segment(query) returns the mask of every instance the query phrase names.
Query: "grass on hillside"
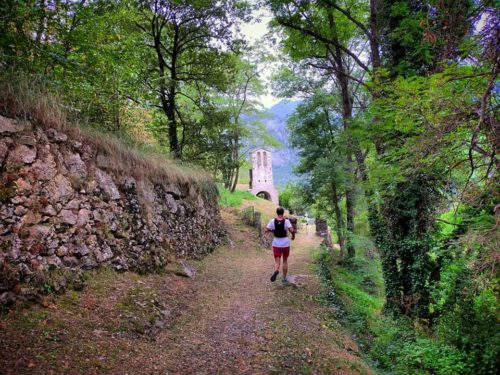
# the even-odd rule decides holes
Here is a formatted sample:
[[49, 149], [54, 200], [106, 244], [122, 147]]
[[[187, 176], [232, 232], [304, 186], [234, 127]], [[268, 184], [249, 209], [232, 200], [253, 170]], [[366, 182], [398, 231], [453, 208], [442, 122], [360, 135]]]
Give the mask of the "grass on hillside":
[[34, 84], [26, 79], [8, 81], [3, 78], [0, 82], [0, 114], [7, 117], [30, 121], [34, 125], [47, 129], [51, 128], [64, 131], [70, 138], [92, 146], [95, 151], [104, 155], [108, 164], [106, 169], [113, 172], [117, 176], [132, 176], [138, 180], [146, 179], [154, 183], [162, 184], [166, 182], [177, 183], [193, 183], [212, 180], [210, 176], [199, 168], [189, 164], [175, 161], [166, 156], [164, 152], [159, 152], [158, 148], [151, 145], [144, 144], [129, 137], [110, 132], [103, 129], [92, 128], [81, 123], [70, 122], [66, 111], [60, 99], [52, 93], [46, 90], [40, 85]]
[[249, 200], [251, 201], [259, 199], [248, 191], [236, 190], [233, 192], [227, 189], [221, 184], [218, 185], [220, 195], [219, 200], [220, 205], [226, 207], [241, 207], [243, 200]]

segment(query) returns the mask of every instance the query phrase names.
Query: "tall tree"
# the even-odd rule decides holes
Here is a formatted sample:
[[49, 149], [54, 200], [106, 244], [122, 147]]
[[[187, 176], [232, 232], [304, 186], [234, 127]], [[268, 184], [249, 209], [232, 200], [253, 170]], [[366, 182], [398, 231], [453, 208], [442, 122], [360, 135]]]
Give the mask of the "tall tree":
[[351, 238], [354, 230], [355, 206], [355, 199], [354, 184], [355, 178], [354, 157], [359, 157], [359, 163], [364, 164], [359, 146], [349, 133], [353, 115], [353, 95], [356, 85], [363, 84], [357, 76], [353, 66], [359, 67], [366, 72], [370, 70], [367, 63], [363, 62], [352, 43], [361, 34], [357, 26], [351, 20], [355, 18], [352, 14], [337, 6], [335, 2], [323, 2], [313, 3], [302, 1], [270, 1], [275, 17], [276, 23], [287, 29], [285, 47], [293, 58], [303, 60], [312, 68], [323, 70], [332, 77], [337, 87], [341, 100], [341, 116], [344, 130], [347, 135], [348, 143], [345, 166], [351, 184], [347, 184], [346, 197], [346, 223], [348, 236], [347, 247], [347, 252], [350, 257], [354, 257], [355, 251]]
[[309, 203], [313, 204], [320, 199], [327, 204], [323, 208], [325, 214], [334, 213], [336, 232], [342, 253], [345, 249], [346, 241], [346, 234], [341, 207], [341, 201], [345, 191], [349, 191], [348, 185], [349, 181], [345, 166], [345, 156], [346, 141], [342, 134], [341, 105], [333, 96], [318, 90], [315, 94], [300, 104], [294, 114], [290, 117], [288, 124], [291, 134], [291, 144], [298, 149], [301, 160], [295, 172], [304, 176], [303, 189], [307, 190], [306, 196], [310, 197]]
[[168, 120], [168, 135], [171, 157], [181, 158], [184, 138], [179, 139], [179, 129], [187, 125], [182, 123], [182, 115], [179, 110], [178, 97], [183, 96], [197, 105], [202, 104], [202, 95], [191, 97], [190, 92], [198, 93], [205, 86], [222, 89], [226, 83], [226, 71], [231, 69], [229, 55], [230, 50], [237, 47], [237, 42], [233, 37], [233, 32], [237, 19], [243, 15], [245, 10], [237, 1], [229, 0], [219, 1], [213, 0], [181, 1], [165, 0], [140, 0], [143, 13], [143, 21], [136, 23], [148, 38], [147, 46], [151, 48], [153, 55], [145, 75], [145, 84], [157, 97], [159, 101], [158, 107], [163, 111]]

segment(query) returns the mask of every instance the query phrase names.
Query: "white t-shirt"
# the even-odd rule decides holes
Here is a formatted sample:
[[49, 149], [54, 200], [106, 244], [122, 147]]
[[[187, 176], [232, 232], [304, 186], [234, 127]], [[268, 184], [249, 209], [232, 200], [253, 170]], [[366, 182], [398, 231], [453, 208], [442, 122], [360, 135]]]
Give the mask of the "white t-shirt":
[[[290, 245], [290, 241], [288, 237], [279, 238], [275, 237], [274, 238], [271, 245], [274, 247], [289, 247]], [[275, 230], [275, 222], [274, 224], [275, 219], [274, 218], [269, 221], [269, 222], [266, 227], [271, 230]], [[293, 227], [292, 226], [292, 225], [288, 219], [285, 219], [285, 229], [288, 233], [289, 228]]]

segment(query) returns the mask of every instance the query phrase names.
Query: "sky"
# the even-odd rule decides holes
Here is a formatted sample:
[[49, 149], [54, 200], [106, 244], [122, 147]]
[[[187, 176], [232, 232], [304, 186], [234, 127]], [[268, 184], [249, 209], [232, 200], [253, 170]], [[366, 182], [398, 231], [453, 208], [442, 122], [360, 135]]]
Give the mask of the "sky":
[[[247, 40], [251, 44], [257, 43], [269, 30], [268, 25], [272, 18], [271, 13], [267, 10], [258, 10], [254, 11], [254, 16], [258, 17], [258, 21], [254, 21], [241, 25], [241, 31]], [[273, 96], [270, 92], [270, 84], [271, 69], [265, 69], [263, 72], [262, 77], [266, 82], [268, 93], [259, 97], [261, 102], [265, 108], [269, 108], [280, 101], [281, 99]]]

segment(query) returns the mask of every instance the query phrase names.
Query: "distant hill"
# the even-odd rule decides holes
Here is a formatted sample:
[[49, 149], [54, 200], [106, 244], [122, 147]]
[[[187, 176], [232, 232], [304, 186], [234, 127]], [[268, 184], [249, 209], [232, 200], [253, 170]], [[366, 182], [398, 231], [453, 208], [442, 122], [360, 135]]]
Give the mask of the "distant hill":
[[297, 151], [290, 146], [289, 137], [289, 131], [286, 125], [288, 117], [294, 112], [300, 101], [283, 100], [268, 109], [271, 116], [263, 121], [270, 134], [278, 140], [283, 146], [282, 148], [273, 150], [273, 170], [274, 182], [278, 190], [286, 185], [287, 182], [297, 180], [297, 177], [292, 172], [299, 159]]

